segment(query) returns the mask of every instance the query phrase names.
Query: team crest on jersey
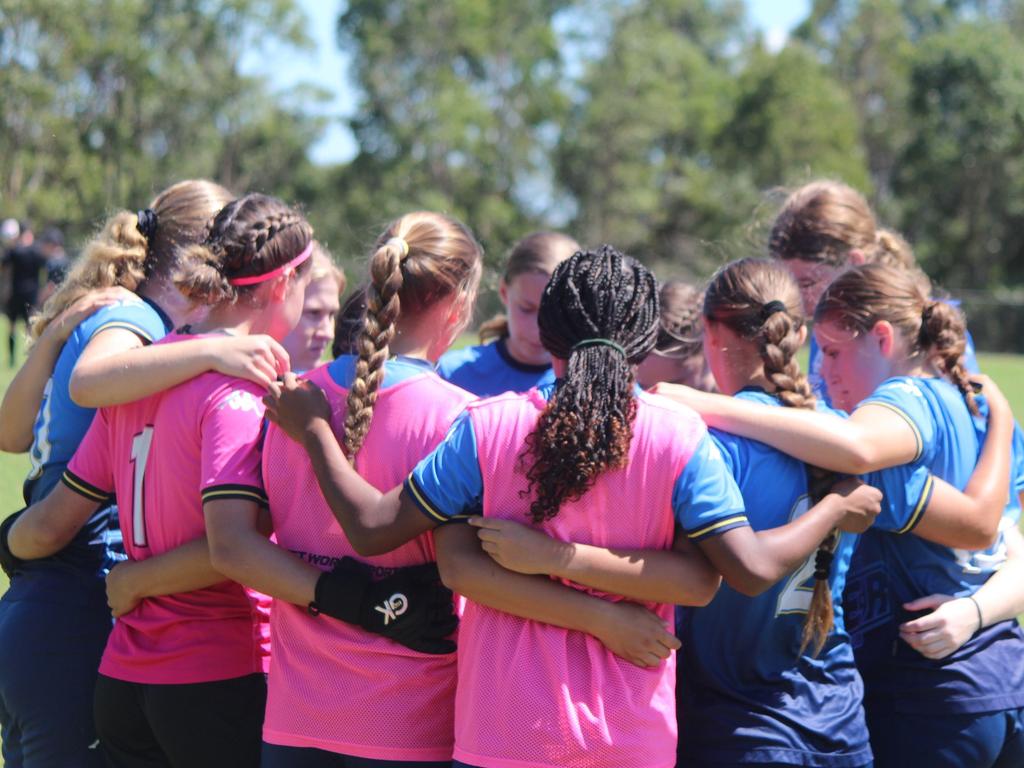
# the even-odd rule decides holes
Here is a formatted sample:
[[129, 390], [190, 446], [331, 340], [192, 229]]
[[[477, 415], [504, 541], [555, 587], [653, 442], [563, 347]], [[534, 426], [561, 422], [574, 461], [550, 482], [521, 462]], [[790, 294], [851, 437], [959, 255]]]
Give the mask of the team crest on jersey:
[[913, 397], [922, 398], [923, 394], [915, 383], [904, 380], [900, 380], [889, 383], [882, 388], [884, 390], [894, 390]]
[[257, 397], [248, 391], [238, 390], [232, 392], [225, 401], [221, 404], [220, 408], [227, 407], [237, 411], [251, 411], [257, 413], [261, 412], [261, 405]]

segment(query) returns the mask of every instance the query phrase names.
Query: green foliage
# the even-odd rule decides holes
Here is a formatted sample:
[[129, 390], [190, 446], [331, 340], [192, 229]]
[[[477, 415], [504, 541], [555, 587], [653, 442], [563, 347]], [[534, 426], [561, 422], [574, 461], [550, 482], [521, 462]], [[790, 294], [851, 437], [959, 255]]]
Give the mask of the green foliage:
[[959, 24], [952, 30], [932, 36], [920, 45], [911, 71], [908, 110], [913, 136], [902, 156], [896, 189], [902, 198], [904, 228], [917, 244], [919, 256], [926, 269], [953, 285], [975, 284], [988, 286], [1024, 280], [1024, 49], [1017, 38], [1002, 25], [979, 22]]
[[562, 60], [551, 18], [565, 4], [551, 0], [508, 0], [486, 3], [463, 0], [453, 2], [352, 0], [339, 19], [339, 37], [353, 54], [355, 75], [362, 97], [359, 113], [351, 123], [361, 151], [332, 193], [338, 194], [349, 217], [376, 229], [387, 219], [417, 207], [447, 211], [469, 222], [494, 261], [538, 219], [533, 200], [547, 170], [546, 151], [568, 103], [558, 85], [562, 75]]
[[209, 176], [240, 188], [263, 187], [287, 196], [291, 176], [309, 165], [305, 149], [318, 133], [317, 123], [272, 97], [261, 82], [240, 74], [237, 61], [243, 52], [265, 43], [302, 44], [304, 18], [292, 0], [226, 0], [202, 3], [185, 0], [112, 0], [100, 3], [77, 0], [53, 0], [47, 3], [7, 0], [0, 7], [0, 89], [4, 94], [5, 120], [0, 125], [0, 198], [4, 211], [65, 224], [78, 236], [113, 207], [142, 207], [159, 188], [184, 177]]

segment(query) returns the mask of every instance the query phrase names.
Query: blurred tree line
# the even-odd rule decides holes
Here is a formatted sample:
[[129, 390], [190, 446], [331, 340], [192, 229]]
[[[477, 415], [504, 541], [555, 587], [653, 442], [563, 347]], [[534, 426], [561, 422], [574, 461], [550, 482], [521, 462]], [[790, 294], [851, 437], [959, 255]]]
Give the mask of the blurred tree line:
[[[59, 223], [81, 238], [115, 206], [139, 207], [167, 182], [187, 176], [211, 176], [238, 190], [260, 189], [303, 203], [319, 235], [343, 263], [355, 264], [385, 220], [415, 206], [448, 211], [471, 224], [495, 266], [518, 236], [538, 227], [562, 228], [586, 243], [613, 242], [669, 275], [703, 277], [725, 259], [760, 252], [783, 188], [820, 176], [841, 179], [865, 192], [886, 224], [906, 233], [926, 269], [940, 284], [967, 294], [970, 311], [996, 313], [991, 296], [1021, 296], [1024, 268], [1024, 0], [814, 0], [809, 15], [780, 50], [772, 50], [735, 0], [349, 0], [337, 21], [337, 43], [350, 53], [358, 106], [350, 122], [359, 150], [351, 163], [315, 166], [306, 152], [325, 126], [304, 107], [324, 94], [305, 88], [279, 94], [239, 69], [241, 55], [272, 42], [287, 55], [308, 43], [296, 0], [0, 0], [0, 213]], [[1024, 318], [1014, 324], [993, 316], [985, 320], [982, 346], [1019, 348]]]

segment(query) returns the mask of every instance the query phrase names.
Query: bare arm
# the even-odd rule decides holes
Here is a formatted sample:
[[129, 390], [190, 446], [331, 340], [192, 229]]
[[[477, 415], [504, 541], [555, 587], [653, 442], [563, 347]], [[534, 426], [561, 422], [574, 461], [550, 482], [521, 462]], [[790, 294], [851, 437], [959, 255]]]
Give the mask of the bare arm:
[[516, 574], [503, 568], [480, 549], [474, 528], [452, 523], [437, 529], [435, 539], [441, 576], [447, 586], [476, 603], [527, 619], [593, 635], [615, 654], [639, 666], [656, 666], [679, 646], [679, 642], [656, 615], [638, 605], [626, 602], [613, 603], [557, 583], [545, 576]]
[[314, 601], [316, 584], [322, 572], [317, 568], [302, 561], [299, 557], [270, 541], [260, 529], [260, 507], [254, 502], [231, 499], [204, 502], [204, 510], [212, 569], [225, 577], [275, 598], [304, 607]]
[[109, 573], [106, 580], [108, 603], [115, 617], [129, 612], [144, 598], [187, 592], [205, 588], [225, 581], [225, 577], [212, 567], [208, 542], [205, 536], [161, 554], [139, 561], [126, 561], [118, 564]]
[[1007, 503], [1014, 427], [1013, 415], [1009, 403], [994, 383], [986, 377], [977, 377], [984, 381], [984, 392], [989, 404], [988, 428], [982, 451], [971, 477], [962, 493], [936, 477], [931, 498], [923, 516], [914, 530], [914, 534], [932, 542], [953, 548], [972, 549], [985, 549], [992, 545], [997, 537], [1002, 516]]
[[31, 506], [14, 524], [9, 533], [8, 542], [11, 551], [16, 557], [26, 560], [50, 556], [64, 548], [99, 507], [99, 503], [74, 492], [62, 483], [58, 483], [44, 499]]
[[912, 611], [930, 610], [929, 615], [901, 624], [900, 633], [902, 639], [925, 656], [934, 659], [944, 658], [960, 648], [980, 629], [1014, 618], [1024, 612], [1024, 539], [1017, 527], [1009, 526], [1003, 531], [1007, 547], [1007, 561], [970, 598], [945, 595], [931, 595], [904, 605], [905, 609]]
[[99, 308], [123, 299], [125, 295], [134, 298], [134, 294], [118, 288], [88, 294], [75, 302], [49, 323], [33, 346], [27, 358], [5, 392], [0, 407], [0, 450], [15, 453], [27, 451], [32, 444], [34, 424], [40, 408], [46, 384], [51, 375], [64, 344], [77, 325]]
[[731, 587], [748, 596], [757, 596], [804, 563], [835, 527], [860, 533], [869, 526], [880, 509], [881, 492], [871, 487], [848, 480], [839, 484], [815, 506], [786, 525], [764, 531], [755, 531], [747, 526], [731, 529], [722, 534], [701, 540], [699, 546]]
[[676, 536], [674, 550], [640, 550], [610, 549], [555, 539], [538, 530], [514, 521], [494, 518], [474, 517], [468, 521], [477, 528], [482, 549], [501, 566], [517, 573], [551, 575], [605, 592], [643, 601], [683, 605], [706, 605], [713, 597], [720, 583], [720, 576], [696, 547], [681, 532]]
[[335, 436], [329, 422], [330, 410], [322, 390], [307, 381], [297, 382], [292, 374], [286, 374], [284, 384], [274, 383], [264, 401], [267, 405], [266, 416], [305, 448], [324, 498], [357, 553], [367, 556], [388, 552], [436, 526], [436, 522], [425, 516], [399, 486], [383, 494], [360, 476], [350, 464]]
[[860, 407], [847, 420], [830, 414], [795, 408], [779, 408], [723, 395], [703, 392], [679, 385], [660, 383], [653, 389], [657, 394], [669, 397], [696, 409], [710, 426], [763, 442], [800, 460], [828, 470], [852, 474], [861, 474], [911, 462], [918, 453], [917, 437], [913, 429], [898, 415], [886, 408], [870, 404]]
[[214, 371], [249, 380], [266, 388], [279, 375], [288, 370], [289, 359], [286, 351], [271, 337], [263, 335], [190, 339], [171, 344], [152, 345], [144, 348], [136, 336], [125, 329], [113, 328], [98, 334], [89, 344], [79, 359], [69, 384], [69, 391], [73, 400], [82, 407], [99, 407], [131, 402], [167, 389], [208, 371]]

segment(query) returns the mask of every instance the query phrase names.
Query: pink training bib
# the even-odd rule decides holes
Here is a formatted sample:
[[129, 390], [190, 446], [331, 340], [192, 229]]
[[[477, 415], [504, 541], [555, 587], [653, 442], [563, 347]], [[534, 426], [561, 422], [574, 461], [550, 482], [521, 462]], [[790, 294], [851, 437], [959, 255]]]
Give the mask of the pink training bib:
[[[259, 444], [263, 417], [262, 390], [254, 384], [211, 372], [137, 402], [100, 409], [68, 468], [65, 482], [83, 481], [105, 491], [115, 490], [126, 552], [131, 560], [144, 560], [206, 535], [202, 502], [212, 498], [239, 498], [263, 503]], [[262, 642], [260, 596], [231, 581], [203, 589], [142, 600], [134, 610], [116, 620], [99, 667], [103, 675], [132, 682], [160, 684], [192, 683], [228, 679], [263, 671], [267, 649]], [[158, 343], [169, 343], [190, 337], [173, 334]]]
[[[399, 761], [447, 761], [452, 755], [456, 657], [423, 654], [349, 624], [325, 616], [311, 617], [303, 607], [276, 602], [272, 616], [272, 660], [263, 740], [273, 744], [315, 748], [364, 758]], [[341, 558], [349, 555], [378, 567], [382, 575], [397, 567], [435, 561], [432, 535], [426, 534], [383, 556], [365, 558], [357, 556], [324, 500], [305, 451], [272, 424], [268, 432], [264, 452], [264, 473], [274, 527], [279, 544], [326, 571]], [[385, 491], [401, 483], [414, 466], [442, 440], [449, 426], [473, 396], [441, 380], [435, 373], [425, 371], [379, 391], [368, 436], [357, 456], [356, 470], [377, 488]], [[348, 390], [336, 384], [325, 365], [307, 375], [326, 392], [333, 411], [332, 428], [342, 436]]]
[[[487, 768], [671, 768], [676, 760], [675, 655], [655, 669], [641, 669], [613, 655], [593, 636], [519, 618], [468, 601], [460, 632], [455, 759]], [[627, 467], [602, 474], [580, 501], [564, 503], [555, 518], [536, 526], [555, 538], [605, 547], [669, 549], [673, 543], [674, 519], [671, 502], [673, 486], [706, 430], [697, 415], [651, 395], [640, 395]], [[527, 522], [530, 497], [520, 495], [528, 486], [519, 457], [546, 403], [536, 390], [520, 395], [503, 395], [469, 406], [483, 479], [485, 515]], [[667, 605], [649, 606], [670, 626], [674, 609]]]

